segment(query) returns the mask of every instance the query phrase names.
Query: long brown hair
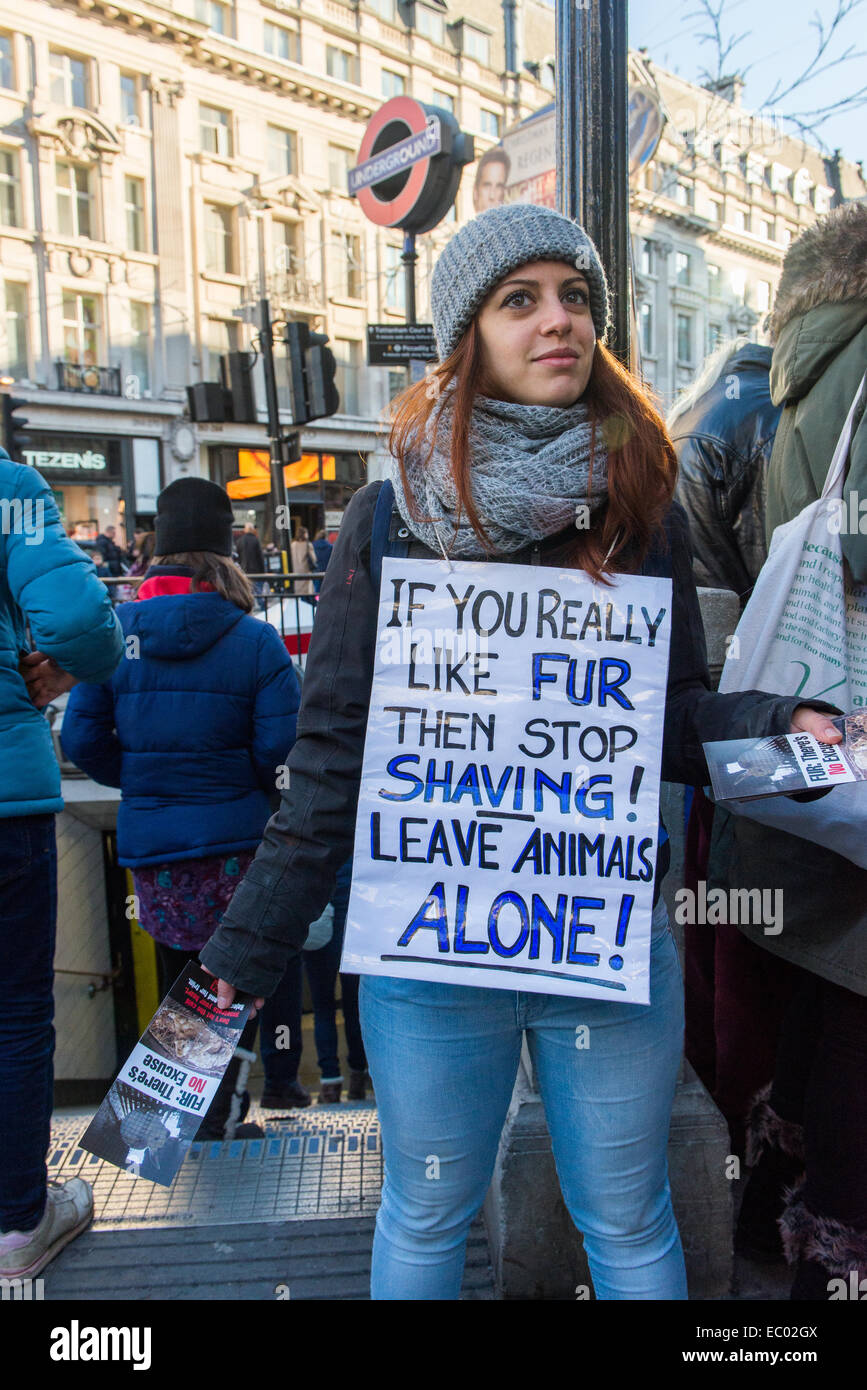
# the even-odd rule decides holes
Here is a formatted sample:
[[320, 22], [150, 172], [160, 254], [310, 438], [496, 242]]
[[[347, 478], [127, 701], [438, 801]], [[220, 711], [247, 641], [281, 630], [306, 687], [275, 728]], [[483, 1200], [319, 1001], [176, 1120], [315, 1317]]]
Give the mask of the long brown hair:
[[152, 564], [192, 568], [191, 592], [199, 591], [203, 583], [209, 584], [222, 597], [250, 614], [255, 606], [255, 596], [247, 575], [228, 557], [210, 552], [185, 552], [164, 556], [154, 556]]
[[[676, 476], [676, 456], [662, 418], [648, 392], [603, 345], [596, 343], [590, 379], [582, 399], [588, 405], [591, 426], [590, 493], [593, 489], [593, 469], [598, 435], [608, 452], [607, 507], [590, 530], [576, 532], [569, 562], [587, 571], [596, 582], [605, 582], [605, 571], [617, 570], [617, 557], [640, 565], [672, 499]], [[431, 444], [424, 462], [428, 464], [436, 446], [442, 417], [433, 415], [444, 392], [450, 392], [451, 424], [449, 456], [450, 468], [459, 500], [459, 514], [465, 514], [485, 550], [493, 550], [472, 497], [470, 439], [472, 409], [476, 395], [487, 393], [477, 321], [473, 319], [453, 352], [424, 379], [405, 388], [391, 403], [389, 449], [397, 460], [411, 513], [420, 518], [417, 501], [410, 491], [406, 469], [407, 456], [428, 436]]]

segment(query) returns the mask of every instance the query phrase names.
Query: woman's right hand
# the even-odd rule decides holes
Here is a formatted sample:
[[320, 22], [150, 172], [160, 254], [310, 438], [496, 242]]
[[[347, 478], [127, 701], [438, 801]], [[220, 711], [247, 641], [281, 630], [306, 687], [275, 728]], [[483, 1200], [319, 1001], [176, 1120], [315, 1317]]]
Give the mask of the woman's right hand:
[[[224, 1010], [229, 1008], [236, 998], [236, 990], [234, 986], [221, 978], [217, 978], [214, 987], [216, 993], [219, 1008]], [[249, 1015], [250, 1019], [254, 1018], [265, 1002], [264, 997], [256, 997], [253, 1001]], [[208, 974], [212, 973], [202, 965], [202, 969]]]

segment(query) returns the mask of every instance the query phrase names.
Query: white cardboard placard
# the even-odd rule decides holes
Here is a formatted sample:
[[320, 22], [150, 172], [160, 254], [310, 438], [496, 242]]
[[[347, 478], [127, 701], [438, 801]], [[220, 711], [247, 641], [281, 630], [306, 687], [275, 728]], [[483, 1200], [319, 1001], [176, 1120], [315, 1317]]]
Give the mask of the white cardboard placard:
[[647, 1004], [649, 997], [649, 949], [658, 825], [659, 783], [671, 620], [671, 580], [618, 575], [610, 586], [594, 584], [584, 571], [502, 563], [396, 559], [383, 559], [377, 648], [357, 815], [352, 886], [341, 970]]

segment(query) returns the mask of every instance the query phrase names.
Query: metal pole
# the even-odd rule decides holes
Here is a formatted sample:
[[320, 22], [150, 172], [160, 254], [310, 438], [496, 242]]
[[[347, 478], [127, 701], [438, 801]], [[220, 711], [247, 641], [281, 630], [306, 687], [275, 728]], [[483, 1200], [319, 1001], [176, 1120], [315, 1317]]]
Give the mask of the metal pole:
[[[273, 352], [273, 341], [265, 266], [265, 240], [264, 215], [261, 209], [257, 214], [259, 277], [259, 339], [263, 362], [268, 422], [267, 429], [270, 441], [271, 488], [274, 517], [273, 536], [281, 554], [281, 563], [284, 574], [289, 571], [288, 548], [287, 540], [289, 517], [283, 470], [285, 451], [280, 420]], [[281, 508], [286, 526], [278, 527], [277, 523]]]
[[407, 231], [404, 236], [404, 243], [401, 258], [405, 271], [406, 299], [406, 322], [412, 324], [417, 323], [415, 273], [415, 266], [418, 258], [415, 243], [415, 234]]
[[629, 240], [627, 32], [627, 0], [556, 0], [556, 107], [557, 209], [578, 221], [593, 239], [604, 265], [612, 296], [612, 324], [606, 345], [626, 366], [629, 362]]

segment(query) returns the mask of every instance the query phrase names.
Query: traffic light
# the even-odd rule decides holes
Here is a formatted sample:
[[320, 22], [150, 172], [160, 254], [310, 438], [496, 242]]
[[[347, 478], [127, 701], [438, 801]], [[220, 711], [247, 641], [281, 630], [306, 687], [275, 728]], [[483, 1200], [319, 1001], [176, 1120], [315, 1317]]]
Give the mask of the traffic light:
[[328, 346], [328, 337], [324, 334], [312, 333], [306, 323], [292, 320], [286, 324], [284, 333], [292, 408], [293, 424], [298, 425], [336, 413], [341, 406], [334, 379], [337, 365], [333, 353]]
[[288, 321], [285, 325], [284, 336], [292, 419], [294, 425], [304, 424], [312, 417], [308, 409], [305, 385], [305, 356], [310, 335], [309, 327], [304, 322]]
[[257, 423], [258, 419], [252, 373], [255, 356], [250, 352], [233, 351], [221, 358], [221, 374], [223, 385], [230, 393], [232, 408], [231, 418], [236, 422]]
[[18, 462], [23, 462], [22, 453], [30, 448], [33, 442], [26, 429], [29, 422], [27, 417], [15, 414], [22, 407], [28, 404], [25, 399], [2, 393], [2, 404], [3, 445], [12, 459]]
[[335, 382], [337, 364], [333, 353], [327, 345], [328, 337], [324, 334], [311, 334], [311, 345], [307, 353], [308, 386], [311, 408], [311, 418], [319, 418], [332, 415], [338, 411], [340, 406], [340, 398]]

